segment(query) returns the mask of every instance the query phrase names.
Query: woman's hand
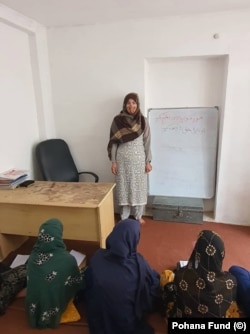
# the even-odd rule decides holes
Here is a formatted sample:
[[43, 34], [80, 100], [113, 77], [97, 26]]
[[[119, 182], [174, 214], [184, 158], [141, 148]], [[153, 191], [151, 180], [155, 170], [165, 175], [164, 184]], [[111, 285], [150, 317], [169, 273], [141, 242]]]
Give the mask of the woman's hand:
[[147, 162], [145, 168], [145, 172], [148, 173], [152, 170], [152, 166], [150, 162]]
[[116, 162], [112, 162], [111, 169], [112, 173], [115, 175], [117, 175], [118, 171], [117, 163]]

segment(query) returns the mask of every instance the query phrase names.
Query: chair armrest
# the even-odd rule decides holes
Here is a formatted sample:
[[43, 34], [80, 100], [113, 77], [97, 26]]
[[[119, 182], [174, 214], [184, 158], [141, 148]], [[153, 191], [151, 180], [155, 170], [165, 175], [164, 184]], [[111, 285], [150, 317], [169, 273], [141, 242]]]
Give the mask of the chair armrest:
[[87, 171], [83, 171], [85, 172], [80, 172], [78, 173], [79, 175], [84, 174], [88, 174], [93, 176], [95, 180], [95, 182], [96, 184], [99, 180], [99, 176], [93, 172]]

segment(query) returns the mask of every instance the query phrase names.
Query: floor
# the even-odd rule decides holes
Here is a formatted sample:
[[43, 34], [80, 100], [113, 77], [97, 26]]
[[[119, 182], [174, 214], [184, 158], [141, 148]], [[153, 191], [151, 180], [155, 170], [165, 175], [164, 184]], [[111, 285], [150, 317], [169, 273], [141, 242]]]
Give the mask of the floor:
[[[220, 234], [225, 244], [226, 254], [224, 262], [224, 270], [227, 270], [232, 264], [237, 264], [248, 268], [250, 255], [250, 226], [242, 226], [210, 222], [205, 220], [202, 224], [188, 223], [179, 223], [153, 220], [151, 216], [144, 216], [146, 224], [141, 227], [141, 238], [138, 246], [138, 250], [147, 260], [152, 267], [160, 273], [163, 269], [174, 269], [178, 260], [187, 260], [191, 253], [194, 243], [199, 232], [204, 229], [210, 229], [215, 231]], [[15, 300], [9, 308], [4, 316], [0, 316], [0, 323], [1, 333], [8, 334], [36, 333], [41, 331], [28, 328], [26, 316], [24, 309], [24, 298], [20, 298]], [[89, 334], [84, 312], [82, 312], [82, 319], [77, 323], [69, 325], [60, 325], [56, 332], [62, 334]], [[68, 250], [74, 249], [86, 254], [88, 260], [98, 247], [98, 243], [65, 240]], [[167, 334], [167, 326], [163, 318], [157, 314], [153, 314], [150, 318], [150, 322], [155, 329], [155, 334]], [[10, 254], [4, 263], [11, 263], [17, 253], [28, 255], [36, 238], [29, 238], [29, 240], [14, 253]], [[46, 334], [53, 334], [56, 330], [46, 330]], [[116, 222], [120, 218], [116, 215]]]

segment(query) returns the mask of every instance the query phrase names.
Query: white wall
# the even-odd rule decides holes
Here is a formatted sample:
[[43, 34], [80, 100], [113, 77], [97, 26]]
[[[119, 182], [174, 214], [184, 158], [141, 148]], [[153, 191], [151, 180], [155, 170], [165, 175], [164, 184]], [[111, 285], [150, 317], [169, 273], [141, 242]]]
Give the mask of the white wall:
[[[0, 44], [8, 47], [1, 48], [0, 59], [0, 85], [1, 97], [0, 101], [1, 137], [0, 145], [1, 159], [0, 166], [2, 171], [6, 170], [12, 167], [24, 168], [30, 170], [32, 169], [32, 158], [30, 150], [27, 150], [33, 140], [37, 140], [38, 130], [38, 122], [36, 113], [34, 113], [35, 105], [35, 99], [29, 50], [29, 40], [26, 33], [0, 22]], [[25, 113], [22, 112], [25, 108]], [[22, 137], [22, 140], [17, 139]]]
[[35, 164], [33, 151], [36, 144], [42, 139], [55, 134], [53, 118], [48, 58], [46, 29], [37, 23], [15, 12], [4, 6], [0, 5], [0, 43], [1, 47], [0, 58], [0, 120], [1, 124], [0, 137], [0, 172], [13, 167], [23, 169], [27, 169], [31, 178], [36, 174]]
[[[5, 7], [0, 6], [0, 21], [29, 35], [30, 60], [23, 61], [32, 72], [35, 101], [26, 101], [35, 104], [35, 109], [31, 106], [27, 112], [25, 106], [19, 108], [31, 127], [35, 129], [30, 139], [30, 146], [25, 150], [31, 152], [37, 140], [56, 136], [65, 138], [69, 143], [79, 169], [91, 169], [99, 174], [102, 182], [113, 181], [106, 149], [111, 121], [114, 115], [120, 111], [124, 95], [131, 90], [140, 94], [142, 110], [146, 114], [148, 103], [147, 65], [150, 59], [207, 56], [228, 56], [228, 71], [225, 86], [225, 101], [224, 117], [220, 133], [220, 164], [218, 172], [217, 189], [214, 221], [245, 225], [250, 225], [250, 209], [249, 205], [250, 189], [250, 155], [249, 150], [250, 98], [249, 94], [250, 86], [250, 11], [177, 17], [161, 20], [146, 20], [79, 27], [49, 29], [47, 33], [48, 37], [50, 72], [48, 66], [46, 30], [38, 24]], [[6, 166], [6, 153], [1, 146], [0, 156], [1, 156], [0, 166]], [[13, 142], [22, 142], [23, 138], [20, 133], [12, 132]], [[27, 37], [21, 34], [23, 42], [22, 51], [27, 52]], [[26, 166], [25, 156], [22, 157], [23, 164], [13, 156], [13, 164], [17, 163]], [[12, 107], [13, 118], [18, 117], [20, 111]], [[12, 43], [19, 43], [19, 38], [12, 38]], [[2, 107], [8, 110], [9, 105], [6, 101]], [[212, 38], [216, 32], [220, 35], [218, 39]], [[25, 87], [31, 89], [30, 83], [25, 82]], [[1, 143], [9, 139], [4, 138], [0, 136]], [[50, 90], [50, 82], [52, 86], [52, 97]], [[18, 92], [13, 93], [13, 100]]]
[[227, 67], [228, 61], [226, 56], [198, 56], [193, 57], [159, 58], [149, 59], [147, 63], [147, 75], [146, 79], [147, 87], [147, 109], [154, 107], [161, 108], [176, 108], [183, 107], [188, 108], [197, 107], [207, 107], [220, 106], [221, 110], [225, 96], [224, 92], [225, 78], [227, 75]]
[[[106, 150], [108, 140], [110, 123], [114, 115], [120, 111], [124, 95], [130, 91], [137, 91], [141, 98], [142, 109], [145, 114], [149, 103], [147, 77], [147, 64], [150, 59], [204, 56], [228, 56], [228, 72], [225, 90], [225, 103], [224, 118], [220, 133], [220, 164], [218, 172], [216, 201], [215, 206], [215, 221], [246, 225], [250, 225], [250, 208], [248, 204], [250, 196], [250, 171], [248, 166], [250, 162], [248, 126], [250, 122], [249, 108], [250, 104], [249, 90], [250, 86], [250, 11], [176, 17], [163, 20], [145, 20], [81, 27], [48, 29], [49, 56], [51, 65], [52, 87], [57, 134], [65, 138], [70, 144], [79, 169], [92, 169], [100, 175], [102, 181], [113, 181]], [[214, 38], [215, 33], [219, 34], [219, 38]], [[167, 99], [165, 104], [169, 106]]]

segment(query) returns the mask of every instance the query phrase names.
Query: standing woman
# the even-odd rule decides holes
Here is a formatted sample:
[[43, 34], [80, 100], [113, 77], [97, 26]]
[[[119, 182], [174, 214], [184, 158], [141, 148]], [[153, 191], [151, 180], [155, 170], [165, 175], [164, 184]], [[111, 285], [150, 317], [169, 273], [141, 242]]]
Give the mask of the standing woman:
[[152, 170], [151, 161], [150, 138], [150, 128], [147, 119], [141, 114], [139, 98], [136, 93], [130, 93], [125, 96], [122, 110], [119, 114], [115, 116], [111, 125], [110, 134], [110, 139], [108, 145], [108, 156], [112, 163], [111, 170], [116, 178], [116, 190], [117, 202], [120, 207], [121, 220], [127, 219], [131, 215], [142, 224], [146, 223], [142, 218], [144, 207], [147, 203], [147, 174]]

